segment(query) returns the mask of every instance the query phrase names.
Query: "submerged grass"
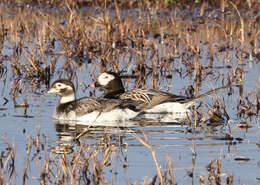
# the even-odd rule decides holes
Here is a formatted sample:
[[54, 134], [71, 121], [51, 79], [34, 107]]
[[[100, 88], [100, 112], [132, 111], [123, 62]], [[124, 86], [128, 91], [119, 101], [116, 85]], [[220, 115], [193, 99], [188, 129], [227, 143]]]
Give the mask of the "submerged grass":
[[[260, 29], [260, 4], [256, 1], [219, 1], [192, 3], [188, 1], [167, 1], [163, 0], [153, 1], [146, 0], [142, 1], [39, 1], [32, 0], [23, 1], [16, 1], [3, 0], [10, 5], [0, 4], [0, 76], [2, 81], [10, 81], [11, 85], [10, 94], [16, 107], [27, 107], [29, 103], [25, 100], [20, 104], [15, 102], [18, 95], [29, 91], [36, 92], [43, 86], [47, 87], [52, 79], [63, 77], [73, 80], [77, 80], [77, 76], [83, 67], [87, 68], [93, 77], [97, 77], [97, 72], [108, 70], [116, 71], [124, 75], [135, 76], [135, 87], [147, 87], [151, 78], [153, 88], [159, 89], [162, 78], [174, 80], [175, 75], [188, 79], [190, 83], [183, 92], [188, 96], [194, 96], [200, 94], [204, 81], [220, 82], [224, 85], [241, 84], [237, 87], [230, 87], [228, 94], [237, 100], [237, 117], [243, 119], [243, 123], [259, 115], [260, 81], [256, 79], [255, 89], [247, 90], [243, 83], [245, 75], [245, 68], [248, 63], [259, 64]], [[29, 171], [32, 162], [39, 163], [40, 171], [38, 175], [40, 184], [113, 184], [114, 180], [104, 175], [104, 169], [109, 167], [113, 162], [112, 153], [124, 145], [115, 146], [105, 133], [101, 143], [93, 147], [87, 144], [80, 143], [77, 150], [71, 154], [67, 154], [65, 147], [60, 150], [60, 154], [50, 153], [45, 147], [44, 139], [38, 134], [35, 138], [28, 137], [26, 149], [27, 157], [22, 175], [22, 184], [27, 184], [30, 178]], [[230, 117], [227, 111], [224, 98], [214, 95], [215, 101], [209, 105], [203, 102], [194, 111], [196, 115], [196, 127], [204, 127], [206, 123], [218, 123], [224, 120], [229, 123]], [[151, 151], [156, 167], [157, 172], [155, 176], [149, 178], [149, 182], [145, 180], [139, 184], [175, 184], [173, 162], [167, 154], [168, 168], [162, 171], [157, 160], [155, 151], [148, 141], [136, 136], [139, 141]], [[206, 168], [208, 172], [208, 176], [201, 175], [197, 181], [201, 184], [213, 184], [233, 184], [233, 175], [221, 172], [221, 159], [217, 158], [210, 162]], [[12, 184], [15, 172], [15, 148], [5, 140], [6, 150], [2, 151], [0, 163], [1, 167], [0, 184]], [[229, 125], [230, 131], [227, 140], [231, 138], [236, 125]], [[85, 130], [76, 138], [85, 141], [83, 135], [89, 130]], [[189, 13], [184, 13], [183, 8]]]
[[[34, 180], [35, 173], [37, 174], [36, 179], [41, 185], [50, 184], [74, 184], [114, 184], [114, 176], [109, 176], [105, 173], [112, 170], [119, 157], [124, 160], [123, 168], [127, 171], [128, 166], [127, 161], [127, 155], [122, 152], [128, 146], [121, 144], [116, 144], [112, 142], [110, 136], [105, 133], [96, 145], [92, 146], [88, 144], [85, 139], [81, 139], [79, 144], [73, 153], [67, 153], [66, 149], [50, 152], [47, 147], [44, 135], [41, 135], [38, 127], [38, 134], [35, 136], [27, 136], [26, 153], [26, 159], [24, 165], [23, 173], [19, 174], [15, 171], [16, 149], [7, 142], [3, 143], [7, 146], [6, 151], [1, 153], [1, 184], [15, 184], [17, 181], [17, 177], [22, 178], [21, 184], [30, 184]], [[157, 173], [153, 176], [142, 179], [144, 180], [131, 182], [131, 177], [126, 177], [126, 184], [178, 184], [174, 177], [175, 172], [179, 170], [187, 170], [190, 177], [193, 177], [194, 163], [192, 167], [179, 168], [175, 168], [174, 163], [167, 152], [165, 154], [168, 163], [164, 169], [158, 162], [155, 149], [148, 141], [144, 133], [142, 134], [143, 138], [140, 137], [130, 130], [130, 132], [139, 142], [150, 150], [153, 157]], [[232, 175], [222, 172], [221, 165], [221, 157], [218, 157], [209, 162], [205, 167], [208, 173], [207, 175], [201, 175], [197, 181], [200, 184], [212, 184], [213, 182], [216, 184], [233, 184], [233, 173]], [[193, 155], [194, 161], [196, 157], [196, 151]], [[34, 172], [30, 170], [34, 168]]]

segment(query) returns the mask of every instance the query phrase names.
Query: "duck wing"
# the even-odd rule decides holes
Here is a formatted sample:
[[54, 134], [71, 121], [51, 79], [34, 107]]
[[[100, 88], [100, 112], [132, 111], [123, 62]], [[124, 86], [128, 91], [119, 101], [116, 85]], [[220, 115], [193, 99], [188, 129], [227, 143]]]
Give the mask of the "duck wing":
[[60, 110], [67, 113], [71, 111], [71, 110], [75, 111], [75, 112], [77, 116], [81, 116], [95, 111], [102, 112], [108, 112], [114, 109], [120, 108], [118, 109], [132, 109], [130, 110], [138, 111], [138, 110], [136, 106], [136, 102], [129, 100], [110, 99], [100, 98], [89, 97], [86, 97], [70, 102], [66, 104], [62, 104], [57, 108]]
[[161, 91], [152, 89], [136, 89], [128, 91], [119, 95], [120, 100], [121, 99], [127, 99], [135, 101], [136, 105], [135, 105], [137, 109], [142, 110], [149, 109], [157, 105], [168, 102], [174, 102], [182, 104], [187, 108], [193, 105], [198, 100], [213, 93], [215, 93], [220, 90], [223, 89], [230, 87], [237, 84], [231, 84], [224, 86], [210, 90], [202, 94], [195, 97], [189, 97], [178, 95], [173, 94], [166, 92]]
[[94, 111], [103, 112], [108, 112], [117, 107], [122, 103], [120, 102], [122, 101], [118, 100], [111, 99], [86, 97], [84, 98], [79, 99], [77, 103], [76, 104], [76, 115], [80, 116], [85, 114], [90, 113]]
[[99, 98], [85, 97], [74, 101], [63, 104], [58, 105], [56, 108], [57, 113], [65, 113], [67, 114], [74, 111], [77, 116], [81, 116], [95, 111], [102, 112], [107, 112], [120, 105], [121, 104], [120, 100], [118, 100]]
[[135, 101], [139, 105], [136, 105], [138, 109], [148, 109], [159, 104], [167, 102], [173, 102], [186, 103], [186, 102], [191, 99], [184, 96], [182, 96], [176, 95], [161, 91], [152, 89], [135, 89], [126, 92], [120, 95], [120, 99], [129, 99]]

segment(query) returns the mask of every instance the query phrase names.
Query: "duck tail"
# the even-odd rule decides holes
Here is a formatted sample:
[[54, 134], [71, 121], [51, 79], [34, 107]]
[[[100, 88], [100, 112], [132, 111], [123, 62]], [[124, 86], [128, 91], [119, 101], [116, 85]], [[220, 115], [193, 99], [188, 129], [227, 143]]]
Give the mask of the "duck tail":
[[228, 85], [227, 85], [217, 88], [211, 90], [206, 92], [191, 99], [185, 103], [185, 107], [188, 108], [194, 105], [195, 105], [196, 101], [197, 101], [204, 97], [213, 94], [211, 93], [216, 93], [218, 91], [222, 89], [224, 89], [228, 88], [232, 86], [236, 86], [240, 84], [230, 84]]

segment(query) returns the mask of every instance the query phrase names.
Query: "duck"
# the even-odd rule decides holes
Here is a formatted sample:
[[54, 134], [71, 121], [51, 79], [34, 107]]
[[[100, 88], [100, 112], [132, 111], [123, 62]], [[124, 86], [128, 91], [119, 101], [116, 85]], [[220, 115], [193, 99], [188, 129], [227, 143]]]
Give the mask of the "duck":
[[[139, 115], [146, 115], [146, 119], [150, 115], [152, 119], [167, 120], [175, 119], [180, 120], [187, 119], [191, 114], [190, 108], [195, 105], [196, 101], [217, 91], [224, 88], [226, 88], [229, 86], [225, 86], [215, 89], [211, 90], [198, 96], [194, 97], [188, 97], [180, 95], [177, 95], [162, 91], [153, 89], [134, 89], [126, 91], [123, 85], [123, 83], [118, 73], [107, 71], [100, 74], [97, 78], [97, 80], [91, 83], [91, 87], [96, 88], [102, 88], [104, 91], [104, 98], [112, 99], [131, 100], [136, 102], [136, 106], [140, 113]], [[154, 119], [153, 116], [158, 116]]]
[[70, 80], [64, 79], [59, 79], [52, 83], [50, 89], [46, 92], [60, 96], [59, 101], [54, 110], [53, 115], [53, 119], [60, 121], [67, 121], [86, 122], [90, 123], [91, 122], [117, 121], [129, 120], [137, 115], [138, 111], [135, 106], [135, 102], [127, 100], [113, 99], [102, 98], [92, 97], [84, 97], [77, 99], [75, 95], [75, 88], [73, 84]]

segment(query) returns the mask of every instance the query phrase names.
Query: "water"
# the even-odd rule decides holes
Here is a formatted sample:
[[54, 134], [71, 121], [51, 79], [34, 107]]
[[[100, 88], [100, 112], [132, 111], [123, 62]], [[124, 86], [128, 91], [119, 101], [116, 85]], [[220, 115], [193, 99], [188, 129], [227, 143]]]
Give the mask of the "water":
[[[99, 142], [103, 135], [105, 129], [114, 139], [117, 147], [115, 153], [112, 166], [105, 170], [105, 176], [112, 177], [115, 184], [123, 184], [126, 180], [129, 182], [142, 182], [146, 177], [149, 181], [156, 173], [156, 168], [150, 150], [141, 144], [130, 132], [138, 133], [139, 137], [143, 137], [139, 131], [144, 132], [149, 139], [149, 143], [153, 145], [157, 155], [157, 158], [162, 170], [168, 166], [166, 158], [166, 153], [168, 153], [174, 165], [174, 174], [175, 182], [181, 182], [184, 184], [198, 183], [197, 179], [202, 175], [207, 177], [206, 165], [217, 157], [221, 158], [222, 164], [221, 173], [234, 174], [234, 183], [257, 184], [256, 178], [259, 177], [259, 148], [255, 143], [259, 141], [259, 117], [249, 122], [252, 127], [248, 129], [243, 129], [235, 128], [235, 126], [240, 120], [233, 115], [231, 121], [232, 129], [234, 129], [233, 138], [241, 138], [242, 142], [234, 140], [230, 141], [220, 139], [228, 133], [228, 127], [226, 123], [217, 127], [204, 126], [198, 129], [196, 133], [190, 132], [188, 125], [176, 124], [177, 125], [167, 124], [163, 125], [157, 124], [146, 126], [136, 126], [120, 130], [120, 128], [104, 128], [95, 129], [86, 135], [84, 139], [93, 146]], [[26, 116], [24, 117], [25, 108], [15, 108], [11, 100], [4, 106], [7, 110], [1, 110], [1, 130], [3, 141], [6, 140], [15, 145], [16, 155], [16, 169], [17, 181], [19, 182], [20, 174], [25, 164], [25, 147], [27, 142], [26, 137], [31, 136], [36, 137], [38, 131], [46, 137], [46, 150], [49, 151], [57, 146], [56, 141], [60, 139], [61, 143], [66, 139], [62, 139], [61, 135], [69, 135], [75, 136], [74, 125], [69, 129], [62, 130], [55, 129], [55, 124], [51, 117], [53, 109], [57, 101], [57, 97], [45, 94], [39, 95], [32, 93], [28, 93], [18, 96], [16, 100], [22, 102], [25, 98], [30, 106], [26, 110]], [[252, 75], [256, 75], [257, 66], [253, 68], [246, 74], [246, 79], [252, 79]], [[127, 144], [127, 147], [121, 150], [117, 142], [119, 135], [122, 139], [122, 142]], [[228, 108], [227, 111], [232, 112], [235, 107], [231, 103], [227, 103]], [[235, 161], [240, 156], [249, 158], [249, 161]], [[127, 157], [127, 167], [123, 169], [124, 157]], [[70, 142], [74, 151], [78, 149], [74, 142]], [[32, 167], [30, 173], [37, 177]], [[28, 182], [37, 184], [37, 179]], [[78, 97], [88, 93], [78, 93]], [[1, 144], [2, 151], [6, 146]], [[187, 174], [192, 173], [192, 178]], [[9, 99], [11, 96], [4, 96]]]
[[[77, 141], [73, 139], [87, 127], [80, 125], [53, 122], [51, 116], [58, 99], [59, 98], [45, 93], [49, 86], [42, 83], [35, 83], [35, 81], [25, 80], [12, 76], [10, 63], [4, 63], [7, 70], [1, 79], [0, 85], [1, 93], [0, 119], [2, 138], [0, 146], [1, 151], [7, 151], [7, 142], [15, 147], [15, 175], [14, 184], [21, 183], [22, 173], [26, 165], [26, 144], [37, 141], [43, 144], [38, 147], [33, 147], [30, 156], [30, 167], [28, 171], [27, 184], [39, 184], [41, 174], [44, 164], [44, 159], [53, 157], [57, 159], [63, 155], [58, 153], [66, 144], [69, 159], [79, 150], [81, 145], [87, 144], [91, 149], [108, 143], [113, 145], [109, 160], [111, 164], [105, 167], [102, 175], [117, 184], [150, 182], [157, 173], [153, 156], [149, 148], [143, 145], [137, 137], [145, 141], [145, 135], [155, 151], [159, 166], [162, 173], [169, 168], [167, 154], [171, 159], [175, 183], [181, 184], [198, 184], [201, 175], [207, 183], [208, 172], [206, 168], [210, 161], [219, 158], [221, 162], [222, 183], [228, 174], [234, 176], [234, 184], [259, 184], [260, 165], [259, 148], [256, 144], [259, 140], [259, 115], [241, 118], [237, 117], [237, 106], [240, 97], [238, 87], [233, 87], [233, 94], [228, 96], [229, 89], [217, 93], [221, 102], [225, 104], [230, 120], [226, 120], [215, 125], [211, 122], [201, 123], [200, 127], [194, 128], [195, 122], [176, 123], [128, 123], [132, 127], [125, 127], [125, 125], [110, 125], [104, 122], [105, 127], [101, 126], [90, 128], [89, 132]], [[215, 87], [220, 87], [226, 79], [226, 74], [232, 74], [234, 69], [238, 66], [244, 69], [243, 80], [244, 89], [242, 95], [242, 99], [250, 92], [257, 94], [260, 78], [259, 74], [260, 66], [257, 58], [244, 58], [244, 64], [237, 66], [236, 51], [231, 49], [228, 56], [231, 56], [230, 67], [226, 67], [225, 59], [225, 55], [217, 52], [213, 67], [215, 74], [204, 75], [212, 69], [206, 67], [203, 71], [200, 94]], [[96, 59], [97, 64], [89, 63], [79, 64], [73, 60], [70, 72], [62, 67], [67, 57], [61, 53], [58, 57], [55, 71], [51, 77], [51, 81], [61, 77], [67, 77], [71, 75], [71, 70], [74, 77], [73, 81], [77, 88], [77, 97], [88, 96], [102, 96], [102, 91], [92, 89], [88, 86], [96, 77], [100, 71], [99, 64], [100, 60]], [[158, 80], [149, 74], [146, 78], [146, 83], [140, 84], [146, 88], [157, 88], [172, 93], [184, 95], [186, 88], [194, 82], [195, 74], [181, 76], [173, 70], [182, 69], [183, 73], [188, 73], [186, 66], [181, 62], [184, 58], [175, 58], [175, 62], [170, 64], [169, 71], [173, 72], [172, 78], [167, 78], [160, 74]], [[203, 105], [201, 110], [207, 111], [216, 101], [216, 95], [202, 99]], [[138, 86], [138, 79], [128, 78], [124, 80], [125, 88], [130, 89]], [[11, 57], [13, 52], [10, 43], [6, 41], [3, 46], [2, 54]], [[206, 49], [207, 45], [202, 44], [201, 59], [202, 66], [208, 64]], [[247, 129], [239, 129], [236, 125], [242, 121], [248, 123], [251, 127]], [[62, 47], [60, 41], [55, 41], [55, 52], [59, 53]], [[15, 82], [20, 83], [17, 91], [13, 97], [12, 92]], [[164, 55], [162, 45], [158, 42], [156, 46], [160, 49], [159, 55]], [[130, 54], [118, 57], [119, 61], [130, 58]], [[130, 73], [136, 64], [131, 64], [125, 71]], [[53, 55], [46, 57], [46, 65], [50, 62]], [[128, 64], [122, 63], [120, 70], [125, 70]], [[28, 107], [14, 107], [25, 103], [29, 104]], [[226, 135], [232, 133], [233, 139], [227, 139]], [[23, 54], [20, 61], [26, 62]], [[249, 96], [251, 102], [255, 96]], [[147, 67], [151, 67], [151, 63], [147, 63]], [[109, 137], [109, 141], [104, 140]]]

